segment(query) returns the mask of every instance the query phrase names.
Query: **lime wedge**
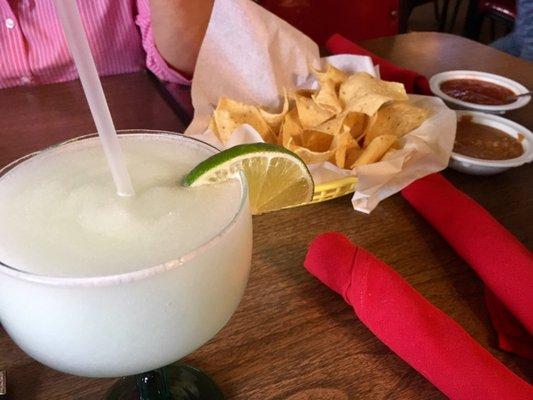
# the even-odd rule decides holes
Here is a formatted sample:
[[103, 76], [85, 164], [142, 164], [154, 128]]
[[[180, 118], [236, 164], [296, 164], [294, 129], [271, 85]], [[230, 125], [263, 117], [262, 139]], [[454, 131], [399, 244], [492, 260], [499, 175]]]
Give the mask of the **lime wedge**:
[[297, 155], [282, 147], [265, 143], [254, 143], [235, 146], [214, 155], [199, 164], [186, 175], [182, 182], [184, 186], [196, 186], [217, 183], [235, 178], [241, 170], [246, 174], [249, 190], [249, 204], [253, 214], [260, 214], [308, 202], [312, 199], [314, 185], [312, 177], [306, 165]]

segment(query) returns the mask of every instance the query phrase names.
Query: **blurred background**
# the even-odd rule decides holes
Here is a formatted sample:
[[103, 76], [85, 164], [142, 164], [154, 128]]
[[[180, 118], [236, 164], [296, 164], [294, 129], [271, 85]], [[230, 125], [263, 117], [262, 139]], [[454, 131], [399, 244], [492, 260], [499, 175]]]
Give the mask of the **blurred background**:
[[[339, 33], [351, 40], [356, 41], [415, 31], [440, 31], [464, 36], [483, 43], [488, 44], [508, 34], [513, 30], [517, 17], [517, 1], [513, 0], [342, 0], [259, 0], [258, 3], [289, 22], [304, 32], [321, 45], [334, 33]], [[519, 0], [520, 6], [533, 9], [533, 0]], [[527, 24], [531, 26], [533, 22], [533, 10]]]

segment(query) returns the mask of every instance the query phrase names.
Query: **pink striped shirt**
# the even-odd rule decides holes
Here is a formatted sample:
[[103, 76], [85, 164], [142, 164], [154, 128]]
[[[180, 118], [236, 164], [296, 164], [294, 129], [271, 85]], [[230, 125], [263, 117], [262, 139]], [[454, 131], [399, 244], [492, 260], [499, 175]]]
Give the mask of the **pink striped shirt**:
[[[77, 79], [77, 72], [67, 46], [52, 0], [0, 0], [0, 88], [22, 85], [41, 84]], [[185, 84], [189, 81], [176, 71], [169, 67], [156, 49], [152, 33], [148, 0], [77, 0], [78, 4], [93, 55], [100, 75], [109, 75], [132, 72], [147, 68], [162, 80]]]

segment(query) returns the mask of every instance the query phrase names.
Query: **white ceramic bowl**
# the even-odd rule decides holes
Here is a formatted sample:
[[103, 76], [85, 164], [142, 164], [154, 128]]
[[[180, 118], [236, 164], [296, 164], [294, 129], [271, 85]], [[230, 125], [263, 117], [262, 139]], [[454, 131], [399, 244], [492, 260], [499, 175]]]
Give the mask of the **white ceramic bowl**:
[[503, 105], [483, 105], [462, 101], [447, 95], [440, 89], [440, 85], [445, 81], [456, 79], [473, 79], [480, 80], [496, 84], [504, 87], [512, 91], [517, 94], [527, 93], [528, 89], [519, 83], [510, 79], [497, 75], [478, 71], [456, 70], [443, 72], [432, 76], [430, 80], [430, 88], [433, 93], [447, 102], [461, 108], [494, 113], [504, 113], [507, 111], [523, 107], [531, 101], [531, 96], [525, 96], [517, 99], [511, 103]]
[[489, 126], [502, 131], [517, 139], [520, 133], [524, 137], [521, 143], [524, 149], [524, 153], [518, 158], [503, 160], [487, 160], [475, 158], [452, 152], [449, 167], [458, 171], [474, 175], [490, 175], [502, 172], [512, 167], [516, 167], [533, 161], [533, 133], [524, 127], [508, 119], [498, 116], [481, 112], [469, 111], [456, 111], [458, 120], [463, 116], [472, 116], [472, 122]]

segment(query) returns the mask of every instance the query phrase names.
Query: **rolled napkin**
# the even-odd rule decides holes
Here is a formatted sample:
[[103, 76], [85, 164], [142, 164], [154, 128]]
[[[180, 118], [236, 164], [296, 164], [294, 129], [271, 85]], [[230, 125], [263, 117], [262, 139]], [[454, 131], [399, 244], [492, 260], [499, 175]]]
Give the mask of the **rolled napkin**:
[[[533, 332], [533, 254], [497, 221], [479, 204], [457, 189], [440, 174], [433, 174], [415, 182], [402, 191], [403, 196], [447, 241], [454, 249], [476, 272], [493, 295], [487, 296], [487, 303], [494, 326], [499, 332], [500, 345], [505, 349], [530, 357], [533, 350], [533, 341], [530, 336]], [[512, 313], [516, 320], [509, 316], [501, 306], [500, 301], [504, 304], [506, 309]], [[517, 319], [524, 327], [517, 326]]]
[[489, 289], [485, 288], [485, 299], [486, 303], [492, 323], [497, 332], [498, 341], [498, 345], [500, 349], [517, 354], [525, 358], [533, 360], [533, 337], [513, 315], [508, 310], [505, 306]]
[[357, 316], [382, 342], [419, 372], [451, 399], [478, 400], [529, 400], [533, 398], [533, 387], [510, 371], [472, 338], [450, 317], [431, 304], [405, 281], [390, 267], [363, 249], [354, 245], [341, 233], [327, 233], [317, 237], [310, 245], [304, 264], [308, 271], [333, 290], [342, 295], [346, 302], [352, 306]]
[[326, 49], [333, 54], [353, 54], [370, 56], [375, 64], [379, 66], [381, 79], [389, 81], [402, 82], [405, 86], [407, 92], [416, 94], [431, 95], [431, 91], [426, 77], [413, 71], [399, 67], [389, 61], [378, 56], [338, 34], [335, 34], [328, 39], [326, 43]]

